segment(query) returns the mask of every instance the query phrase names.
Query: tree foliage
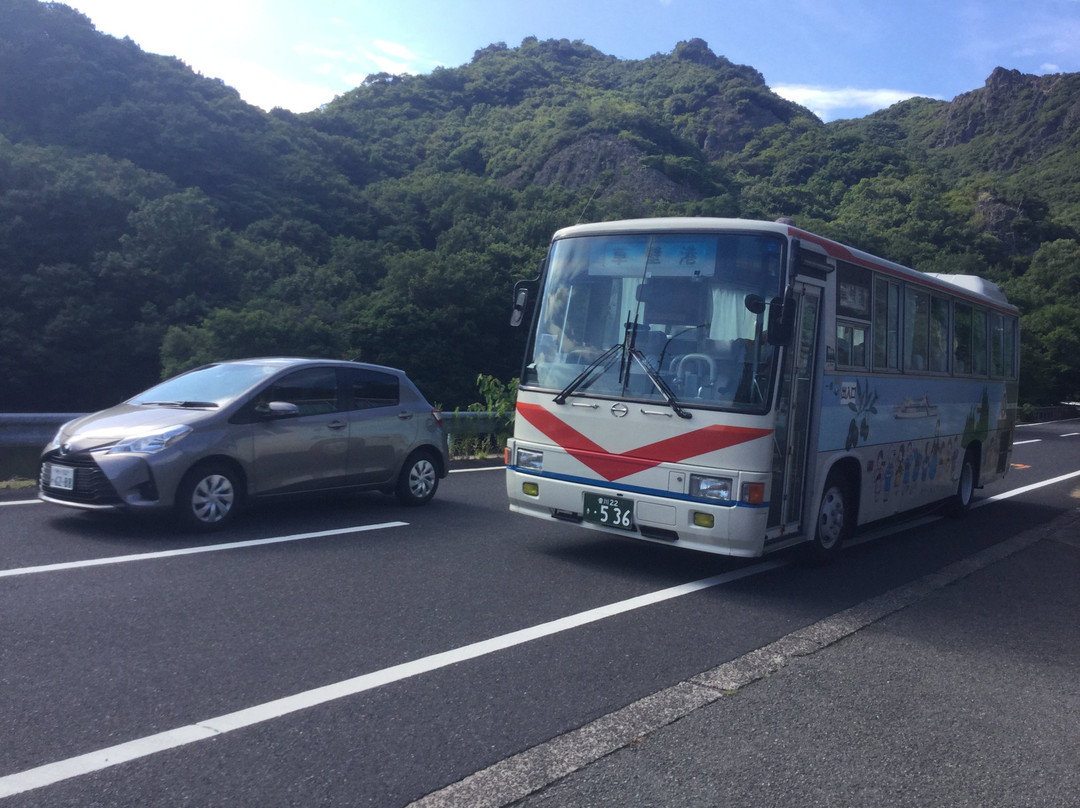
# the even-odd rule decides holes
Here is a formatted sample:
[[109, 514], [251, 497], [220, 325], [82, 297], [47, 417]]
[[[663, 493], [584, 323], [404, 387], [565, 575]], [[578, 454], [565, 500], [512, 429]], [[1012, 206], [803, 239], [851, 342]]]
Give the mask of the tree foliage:
[[771, 93], [759, 72], [714, 54], [701, 39], [677, 43], [671, 53], [621, 61], [579, 41], [526, 39], [516, 48], [498, 42], [477, 52], [468, 64], [419, 76], [376, 74], [323, 108], [303, 115], [256, 110], [221, 82], [197, 75], [180, 62], [99, 33], [85, 16], [59, 3], [7, 0], [0, 4], [0, 374], [0, 409], [84, 411], [111, 403], [167, 374], [215, 359], [261, 354], [332, 355], [405, 367], [430, 397], [452, 408], [474, 401], [476, 378], [510, 379], [518, 372], [522, 335], [506, 326], [512, 284], [536, 273], [552, 231], [574, 222], [657, 215], [792, 217], [809, 229], [927, 271], [979, 273], [1003, 284], [1023, 311], [1022, 397], [1037, 404], [1080, 395], [1076, 312], [1080, 310], [1080, 76], [1035, 77], [998, 69], [983, 87], [947, 103], [918, 98], [862, 119], [824, 124], [810, 112]]

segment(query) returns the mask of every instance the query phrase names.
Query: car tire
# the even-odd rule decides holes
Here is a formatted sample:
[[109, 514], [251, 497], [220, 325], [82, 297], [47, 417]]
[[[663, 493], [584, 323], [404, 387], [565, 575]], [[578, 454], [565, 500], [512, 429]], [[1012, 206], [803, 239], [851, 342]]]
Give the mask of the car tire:
[[808, 560], [819, 563], [832, 561], [839, 552], [843, 544], [851, 535], [855, 517], [854, 504], [848, 479], [841, 471], [833, 470], [827, 477], [820, 502], [813, 537], [806, 547]]
[[205, 531], [221, 529], [231, 522], [240, 508], [242, 497], [238, 474], [229, 465], [219, 462], [207, 462], [194, 467], [186, 474], [177, 491], [176, 506], [177, 514], [185, 525], [196, 530]]
[[416, 451], [408, 457], [400, 472], [395, 492], [397, 498], [400, 503], [407, 506], [417, 506], [425, 504], [432, 499], [438, 487], [439, 479], [438, 469], [431, 455], [423, 451]]

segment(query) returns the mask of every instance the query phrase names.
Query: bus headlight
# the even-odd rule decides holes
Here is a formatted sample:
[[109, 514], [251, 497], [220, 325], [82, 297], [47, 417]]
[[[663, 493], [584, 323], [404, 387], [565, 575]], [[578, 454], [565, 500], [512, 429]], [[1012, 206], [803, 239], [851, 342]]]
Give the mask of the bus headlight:
[[543, 452], [519, 448], [516, 450], [516, 466], [520, 469], [528, 471], [538, 472], [542, 471], [543, 465]]
[[690, 495], [695, 498], [725, 502], [731, 502], [733, 484], [733, 480], [729, 478], [695, 475], [690, 476]]

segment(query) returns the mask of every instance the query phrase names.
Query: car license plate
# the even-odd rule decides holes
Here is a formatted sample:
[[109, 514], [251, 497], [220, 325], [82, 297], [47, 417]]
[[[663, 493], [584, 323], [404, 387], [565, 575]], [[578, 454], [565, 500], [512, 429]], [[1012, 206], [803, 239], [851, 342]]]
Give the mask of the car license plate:
[[73, 490], [75, 486], [74, 472], [74, 468], [65, 466], [50, 464], [50, 470], [49, 483], [50, 487], [63, 490]]
[[586, 492], [584, 496], [584, 519], [589, 522], [619, 529], [634, 530], [633, 515], [633, 500], [625, 498], [599, 495]]

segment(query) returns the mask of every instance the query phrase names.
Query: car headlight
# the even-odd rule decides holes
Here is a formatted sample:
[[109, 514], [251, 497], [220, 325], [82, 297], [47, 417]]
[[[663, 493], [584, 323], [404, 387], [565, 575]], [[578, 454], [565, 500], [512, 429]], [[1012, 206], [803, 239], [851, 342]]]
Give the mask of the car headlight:
[[519, 448], [516, 453], [516, 464], [519, 469], [538, 472], [542, 471], [543, 467], [543, 452]]
[[155, 433], [129, 438], [122, 440], [108, 450], [107, 454], [137, 453], [144, 454], [155, 454], [176, 443], [192, 431], [192, 427], [185, 425], [176, 425]]
[[730, 502], [732, 497], [733, 480], [729, 478], [698, 475], [690, 476], [690, 495], [696, 498], [726, 502]]

